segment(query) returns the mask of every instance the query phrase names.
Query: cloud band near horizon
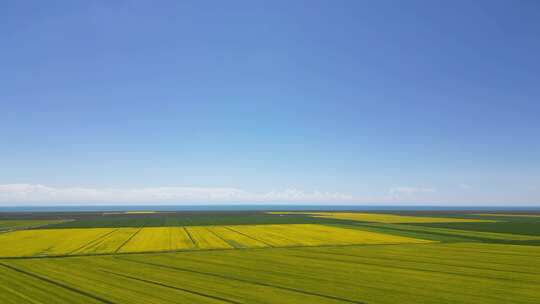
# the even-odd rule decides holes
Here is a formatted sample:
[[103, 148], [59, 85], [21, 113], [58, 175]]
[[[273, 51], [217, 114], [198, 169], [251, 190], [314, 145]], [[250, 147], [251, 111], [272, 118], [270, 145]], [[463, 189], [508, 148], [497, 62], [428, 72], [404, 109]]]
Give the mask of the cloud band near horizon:
[[38, 184], [2, 184], [0, 188], [0, 203], [6, 204], [25, 203], [38, 203], [42, 204], [59, 203], [189, 203], [271, 203], [281, 202], [302, 203], [350, 203], [355, 202], [355, 198], [351, 195], [335, 192], [307, 191], [295, 189], [288, 189], [280, 191], [272, 191], [264, 193], [253, 193], [242, 189], [226, 187], [180, 187], [176, 186], [162, 187], [116, 188], [69, 187], [54, 187]]
[[[457, 194], [455, 200], [449, 201], [440, 199], [447, 193], [435, 188], [422, 186], [399, 186], [362, 196], [332, 191], [308, 190], [293, 188], [263, 192], [254, 192], [239, 188], [231, 187], [198, 187], [176, 186], [142, 187], [116, 187], [50, 186], [41, 184], [19, 183], [0, 184], [0, 206], [43, 205], [106, 205], [111, 204], [132, 205], [143, 204], [147, 205], [158, 204], [166, 205], [209, 204], [288, 204], [333, 204], [356, 205], [429, 205], [464, 206], [495, 206], [508, 205], [505, 201], [486, 197], [472, 201], [468, 198], [472, 188], [468, 185], [465, 189], [460, 183], [452, 189], [443, 190], [462, 194], [461, 198]], [[513, 206], [538, 206], [538, 201], [531, 201], [514, 202]]]

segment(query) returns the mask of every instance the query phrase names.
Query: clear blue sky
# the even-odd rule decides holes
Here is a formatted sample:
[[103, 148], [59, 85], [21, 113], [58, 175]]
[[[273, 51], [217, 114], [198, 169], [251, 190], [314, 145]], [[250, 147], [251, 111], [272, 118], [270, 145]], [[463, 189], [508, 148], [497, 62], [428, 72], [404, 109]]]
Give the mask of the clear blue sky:
[[90, 191], [104, 200], [122, 200], [115, 197], [127, 191], [178, 191], [172, 199], [179, 201], [186, 186], [202, 192], [233, 188], [241, 193], [215, 200], [307, 201], [404, 203], [540, 205], [540, 1], [238, 1], [7, 1], [0, 2], [0, 203], [47, 200], [54, 201], [51, 192], [60, 193], [58, 200], [93, 201]]

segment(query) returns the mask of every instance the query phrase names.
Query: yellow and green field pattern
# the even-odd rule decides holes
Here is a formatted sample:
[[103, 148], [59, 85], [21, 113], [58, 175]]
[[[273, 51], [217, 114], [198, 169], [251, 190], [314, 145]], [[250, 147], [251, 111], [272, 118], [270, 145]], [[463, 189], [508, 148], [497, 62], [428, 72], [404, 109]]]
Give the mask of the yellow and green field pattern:
[[393, 214], [371, 213], [347, 212], [268, 212], [271, 214], [281, 215], [294, 214], [303, 214], [318, 218], [322, 218], [357, 221], [367, 222], [388, 223], [441, 223], [464, 222], [496, 222], [493, 220], [471, 219], [440, 217], [409, 216], [397, 215]]
[[493, 213], [482, 213], [480, 214], [471, 214], [474, 215], [482, 216], [501, 217], [521, 217], [536, 218], [540, 218], [540, 214], [511, 214]]
[[398, 224], [369, 223], [363, 225], [367, 227], [392, 228], [402, 230], [404, 231], [419, 232], [440, 233], [448, 235], [460, 236], [486, 239], [493, 240], [523, 241], [540, 241], [540, 236], [531, 235], [527, 235], [504, 233], [486, 232], [465, 230], [455, 229], [441, 228], [427, 227]]
[[412, 243], [427, 243], [431, 241], [375, 232], [313, 224], [286, 224], [282, 225], [249, 225], [215, 226], [163, 227], [133, 228], [97, 228], [24, 230], [0, 234], [0, 257], [23, 257], [102, 254], [141, 252], [155, 252], [189, 250], [229, 249], [238, 248], [322, 246], [327, 245], [389, 244]]

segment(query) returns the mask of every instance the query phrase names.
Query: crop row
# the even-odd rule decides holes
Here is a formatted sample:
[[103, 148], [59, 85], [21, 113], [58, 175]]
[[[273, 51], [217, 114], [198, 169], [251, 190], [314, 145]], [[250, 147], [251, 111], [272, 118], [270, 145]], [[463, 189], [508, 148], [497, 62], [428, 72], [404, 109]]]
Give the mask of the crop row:
[[433, 244], [403, 244], [387, 246], [368, 246], [277, 248], [263, 250], [240, 250], [185, 252], [170, 254], [148, 254], [78, 257], [55, 259], [34, 259], [0, 260], [0, 287], [3, 303], [50, 303], [49, 299], [56, 303], [202, 303], [381, 303], [540, 303], [540, 292], [537, 287], [540, 280], [540, 247], [487, 244]]

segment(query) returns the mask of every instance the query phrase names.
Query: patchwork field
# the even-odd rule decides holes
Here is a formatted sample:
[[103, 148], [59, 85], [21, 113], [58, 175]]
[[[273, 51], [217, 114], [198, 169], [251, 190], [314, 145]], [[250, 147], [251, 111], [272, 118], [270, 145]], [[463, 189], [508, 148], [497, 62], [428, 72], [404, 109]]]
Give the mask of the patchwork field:
[[[357, 303], [361, 304], [412, 303], [540, 303], [540, 236], [524, 234], [519, 225], [525, 223], [532, 226], [535, 218], [486, 216], [471, 214], [421, 214], [421, 216], [383, 213], [317, 212], [333, 218], [335, 214], [345, 214], [346, 219], [316, 217], [313, 212], [289, 214], [224, 214], [221, 220], [217, 214], [174, 214], [154, 212], [115, 214], [114, 221], [106, 215], [95, 216], [66, 214], [62, 226], [54, 229], [23, 229], [0, 233], [0, 304], [97, 303], [113, 304], [134, 303], [247, 303]], [[463, 225], [488, 224], [496, 229], [511, 230], [507, 233], [463, 229]], [[471, 220], [464, 222], [423, 222], [425, 218]], [[365, 220], [352, 220], [348, 213]], [[211, 218], [216, 218], [216, 225], [208, 225]], [[102, 227], [105, 219], [109, 221], [106, 227]], [[484, 222], [481, 218], [497, 221]]]
[[489, 240], [493, 241], [497, 240], [518, 241], [529, 241], [540, 240], [540, 236], [534, 235], [527, 235], [504, 233], [486, 232], [466, 230], [456, 229], [439, 228], [423, 226], [407, 225], [369, 223], [362, 226], [372, 227], [392, 229], [415, 232], [420, 232], [444, 235], [448, 235], [466, 237], [470, 239], [485, 240]]
[[[390, 214], [365, 213], [337, 212], [304, 212], [303, 214], [318, 218], [336, 219], [343, 220], [348, 220], [366, 222], [389, 223], [440, 223], [463, 222], [495, 222], [492, 220], [473, 219], [459, 218], [431, 217], [417, 216], [406, 216]], [[298, 212], [271, 212], [271, 214], [286, 214], [290, 215]]]
[[414, 224], [428, 227], [458, 229], [484, 232], [507, 233], [526, 235], [533, 235], [540, 236], [540, 216], [536, 214], [517, 214], [513, 215], [507, 214], [484, 214], [480, 215], [473, 215], [480, 219], [484, 219], [495, 220], [492, 222], [473, 222], [451, 223], [420, 223]]
[[138, 252], [151, 252], [185, 250], [197, 250], [272, 247], [337, 245], [370, 244], [423, 243], [431, 241], [406, 237], [359, 230], [310, 224], [291, 224], [289, 225], [255, 225], [167, 227], [129, 228], [45, 229], [17, 231], [0, 235], [0, 257], [50, 256]]
[[485, 213], [481, 214], [474, 214], [472, 215], [487, 216], [494, 217], [492, 216], [499, 217], [525, 217], [540, 218], [540, 214], [512, 214], [494, 213]]
[[73, 220], [51, 225], [46, 227], [47, 229], [66, 228], [107, 228], [130, 227], [159, 227], [182, 226], [214, 226], [237, 225], [289, 224], [310, 224], [333, 223], [337, 220], [308, 217], [302, 214], [293, 214], [278, 216], [262, 212], [162, 212], [143, 213], [137, 212], [105, 212], [107, 213], [80, 214], [66, 215], [58, 214], [54, 214], [55, 217], [62, 216], [71, 216]]

